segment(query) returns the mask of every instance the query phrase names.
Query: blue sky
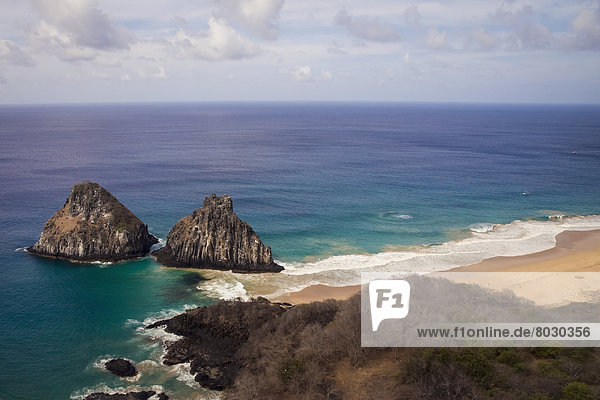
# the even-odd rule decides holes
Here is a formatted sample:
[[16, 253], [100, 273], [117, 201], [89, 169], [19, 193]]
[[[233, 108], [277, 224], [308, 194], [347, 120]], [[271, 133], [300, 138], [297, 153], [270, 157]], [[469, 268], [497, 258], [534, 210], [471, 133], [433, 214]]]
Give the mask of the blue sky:
[[575, 0], [501, 1], [462, 0], [410, 1], [221, 0], [203, 1], [177, 0], [0, 0], [0, 103], [126, 102], [130, 101], [372, 101], [503, 102], [600, 103], [600, 2]]

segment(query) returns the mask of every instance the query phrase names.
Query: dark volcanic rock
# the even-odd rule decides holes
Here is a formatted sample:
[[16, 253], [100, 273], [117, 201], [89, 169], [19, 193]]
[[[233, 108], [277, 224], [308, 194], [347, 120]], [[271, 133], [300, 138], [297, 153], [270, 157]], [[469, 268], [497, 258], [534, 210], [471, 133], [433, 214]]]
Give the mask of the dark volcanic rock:
[[246, 362], [243, 357], [237, 355], [238, 351], [247, 340], [250, 334], [255, 331], [266, 323], [280, 316], [289, 308], [276, 303], [272, 303], [263, 298], [258, 298], [249, 302], [231, 301], [221, 301], [216, 304], [191, 310], [167, 320], [159, 321], [145, 328], [150, 329], [164, 326], [166, 331], [184, 337], [176, 342], [169, 344], [163, 362], [168, 365], [191, 362], [190, 372], [195, 375], [195, 380], [203, 386], [212, 390], [221, 390], [232, 386], [235, 378]]
[[140, 220], [110, 193], [96, 183], [85, 181], [74, 186], [62, 209], [55, 213], [45, 224], [39, 240], [26, 250], [37, 255], [82, 262], [97, 261], [117, 261], [139, 257], [148, 252], [153, 244], [157, 243], [159, 239], [148, 233], [147, 226]]
[[[156, 395], [156, 391], [141, 391], [139, 392], [133, 392], [112, 394], [102, 393], [93, 393], [85, 397], [84, 400], [147, 400], [152, 396]], [[158, 396], [159, 400], [167, 400], [170, 398], [162, 392]]]
[[242, 221], [233, 211], [232, 199], [226, 195], [219, 197], [213, 194], [205, 199], [203, 208], [194, 210], [193, 214], [185, 217], [178, 221], [168, 234], [166, 246], [152, 253], [160, 263], [168, 266], [228, 270], [243, 272], [278, 272], [284, 269], [273, 261], [270, 248], [262, 243], [259, 237], [247, 223]]
[[137, 371], [135, 367], [130, 361], [120, 358], [118, 359], [114, 359], [109, 361], [105, 363], [105, 368], [112, 373], [118, 376], [123, 377], [129, 377], [137, 375]]

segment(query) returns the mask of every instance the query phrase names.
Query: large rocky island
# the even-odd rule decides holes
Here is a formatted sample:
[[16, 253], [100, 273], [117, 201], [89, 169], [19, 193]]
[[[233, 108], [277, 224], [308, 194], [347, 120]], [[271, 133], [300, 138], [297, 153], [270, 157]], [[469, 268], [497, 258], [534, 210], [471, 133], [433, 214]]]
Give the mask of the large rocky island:
[[110, 193], [98, 184], [90, 181], [85, 181], [74, 185], [63, 207], [52, 216], [45, 224], [39, 240], [33, 246], [26, 248], [28, 252], [37, 255], [79, 262], [90, 262], [94, 261], [113, 262], [140, 257], [149, 252], [152, 245], [158, 243], [158, 239], [148, 232], [148, 227]]
[[177, 222], [168, 234], [166, 245], [162, 248], [152, 253], [162, 265], [174, 267], [180, 267], [227, 270], [231, 270], [239, 272], [278, 272], [284, 269], [273, 261], [270, 247], [263, 244], [258, 236], [250, 226], [236, 215], [233, 210], [233, 203], [230, 197], [225, 195], [219, 197], [214, 194], [204, 199], [203, 208], [194, 210], [193, 214], [183, 218]]

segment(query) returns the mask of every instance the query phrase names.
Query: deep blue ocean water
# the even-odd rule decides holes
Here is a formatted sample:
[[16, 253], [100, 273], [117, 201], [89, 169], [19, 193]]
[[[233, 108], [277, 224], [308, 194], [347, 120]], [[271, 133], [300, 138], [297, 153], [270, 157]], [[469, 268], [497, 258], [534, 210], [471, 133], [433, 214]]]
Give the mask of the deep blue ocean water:
[[264, 104], [187, 104], [16, 106], [0, 106], [0, 399], [66, 399], [89, 388], [161, 385], [170, 393], [186, 393], [186, 384], [151, 366], [138, 382], [123, 382], [94, 366], [100, 359], [118, 355], [138, 361], [157, 360], [157, 343], [136, 332], [144, 320], [168, 311], [215, 301], [197, 289], [200, 273], [162, 268], [150, 258], [113, 265], [77, 265], [66, 262], [37, 258], [19, 250], [36, 242], [45, 221], [62, 206], [73, 184], [85, 179], [99, 182], [147, 224], [151, 232], [164, 239], [175, 221], [201, 206], [205, 195], [226, 193], [233, 197], [235, 212], [255, 229], [280, 263], [296, 263], [346, 254], [376, 253], [394, 245], [415, 245], [440, 243], [469, 236], [472, 223], [505, 224], [517, 219], [544, 218], [551, 214], [580, 215], [600, 214], [600, 106], [470, 105], [421, 104]]

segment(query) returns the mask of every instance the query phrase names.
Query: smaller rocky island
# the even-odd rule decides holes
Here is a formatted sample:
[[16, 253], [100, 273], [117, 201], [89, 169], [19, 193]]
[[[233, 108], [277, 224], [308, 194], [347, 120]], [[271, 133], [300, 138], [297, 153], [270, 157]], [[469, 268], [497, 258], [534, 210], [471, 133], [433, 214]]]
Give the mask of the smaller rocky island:
[[148, 227], [110, 193], [98, 184], [90, 181], [85, 181], [74, 185], [63, 207], [52, 216], [45, 224], [39, 240], [32, 246], [27, 248], [28, 252], [36, 255], [78, 262], [113, 262], [140, 257], [149, 252], [152, 245], [158, 243], [158, 239], [148, 232]]
[[172, 267], [181, 267], [226, 270], [232, 270], [236, 272], [279, 272], [284, 269], [273, 261], [270, 247], [263, 244], [250, 225], [243, 221], [234, 213], [232, 199], [226, 195], [218, 197], [214, 194], [205, 199], [202, 208], [194, 210], [193, 214], [180, 219], [168, 233], [166, 245], [162, 248], [152, 253], [161, 264]]
[[128, 360], [121, 358], [116, 358], [118, 359], [113, 359], [106, 362], [105, 365], [106, 370], [120, 377], [130, 377], [137, 376], [138, 372], [132, 362]]

